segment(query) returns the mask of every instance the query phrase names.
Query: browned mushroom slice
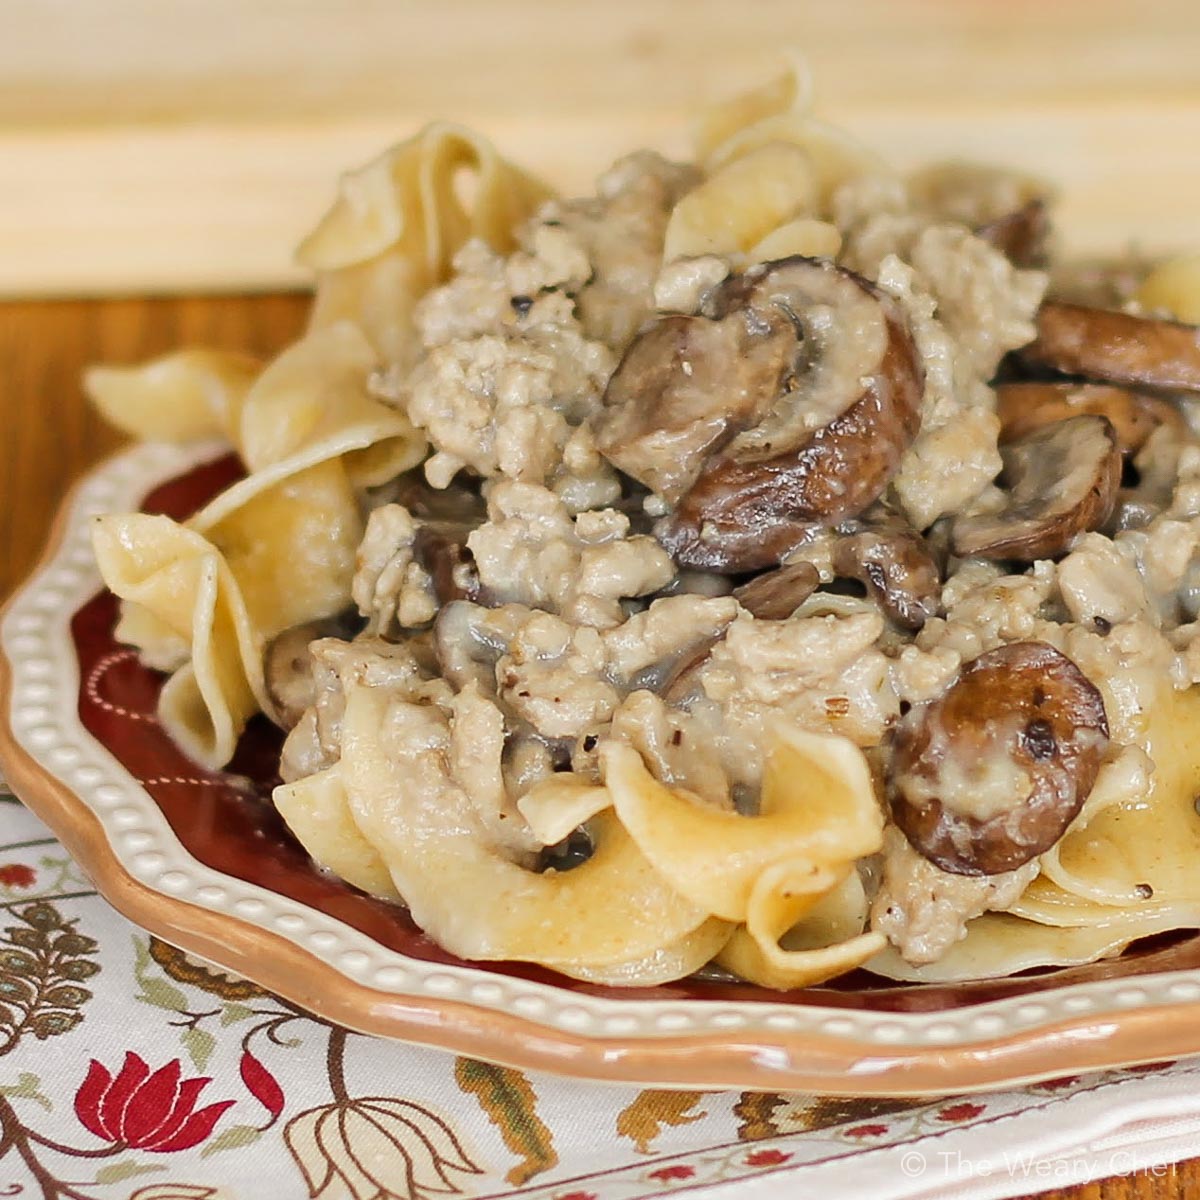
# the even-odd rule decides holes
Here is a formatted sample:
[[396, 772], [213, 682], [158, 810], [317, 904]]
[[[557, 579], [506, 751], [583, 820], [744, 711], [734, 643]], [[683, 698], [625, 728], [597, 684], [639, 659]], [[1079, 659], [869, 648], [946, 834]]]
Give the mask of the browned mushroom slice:
[[264, 654], [263, 666], [265, 687], [274, 710], [271, 716], [282, 728], [291, 730], [314, 700], [313, 662], [308, 648], [313, 641], [328, 637], [351, 638], [361, 625], [353, 610], [336, 616], [307, 622], [284, 630], [268, 642]]
[[1005, 442], [1019, 439], [1038, 428], [1081, 414], [1092, 414], [1106, 417], [1112, 424], [1122, 451], [1127, 457], [1136, 454], [1155, 430], [1166, 424], [1183, 436], [1186, 432], [1186, 425], [1180, 411], [1168, 401], [1160, 397], [1107, 385], [1073, 383], [1019, 382], [996, 386], [997, 409], [1001, 422], [1000, 441]]
[[1046, 243], [1050, 226], [1045, 202], [1040, 199], [1031, 199], [1019, 208], [985, 223], [975, 229], [976, 235], [1004, 254], [1015, 266], [1023, 268], [1043, 266], [1046, 260]]
[[706, 638], [677, 657], [663, 680], [659, 691], [665, 701], [674, 707], [688, 709], [691, 703], [701, 692], [700, 671], [710, 657], [712, 650], [725, 636], [724, 632], [715, 637]]
[[858, 276], [826, 260], [792, 258], [762, 265], [727, 283], [718, 299], [750, 309], [771, 327], [783, 312], [794, 327], [796, 369], [766, 408], [764, 417], [707, 460], [693, 485], [655, 532], [680, 565], [733, 573], [769, 568], [809, 535], [813, 525], [828, 525], [861, 512], [879, 496], [920, 427], [924, 371], [904, 317], [895, 302]]
[[632, 342], [608, 384], [596, 430], [598, 448], [619, 469], [674, 503], [697, 477], [705, 458], [743, 429], [758, 422], [791, 369], [796, 347], [793, 325], [778, 313], [769, 321], [748, 309], [739, 309], [718, 319], [670, 315], [654, 323]]
[[417, 469], [399, 477], [379, 490], [377, 502], [389, 502], [403, 505], [414, 517], [431, 522], [441, 522], [473, 528], [486, 521], [486, 503], [476, 488], [455, 483], [446, 488], [438, 489], [428, 484], [421, 471]]
[[771, 620], [786, 620], [815, 591], [820, 582], [819, 571], [809, 562], [797, 562], [762, 574], [733, 591], [733, 595], [745, 609], [758, 619]]
[[489, 604], [489, 596], [480, 581], [473, 557], [465, 544], [469, 529], [449, 522], [428, 522], [419, 527], [413, 543], [414, 558], [432, 577], [434, 593], [439, 605], [445, 605], [457, 600], [468, 600], [485, 604]]
[[959, 518], [953, 523], [952, 548], [956, 555], [1029, 562], [1054, 557], [1066, 551], [1077, 534], [1103, 526], [1115, 507], [1121, 477], [1122, 459], [1115, 431], [1107, 418], [1082, 414], [1040, 429], [1000, 448], [1005, 467], [1001, 480], [1010, 490], [1008, 503], [1000, 512]]
[[914, 709], [896, 727], [887, 784], [893, 819], [919, 853], [945, 871], [968, 875], [990, 875], [1014, 870], [1054, 845], [1083, 806], [1095, 780], [1109, 736], [1102, 695], [1072, 660], [1043, 642], [1010, 643], [980, 656], [964, 667], [955, 683], [936, 701]]
[[900, 518], [890, 517], [850, 532], [837, 540], [832, 551], [832, 568], [839, 577], [858, 579], [866, 588], [868, 593], [895, 624], [910, 630], [918, 630], [938, 611], [941, 589], [941, 572], [934, 555], [922, 536]]
[[1037, 318], [1037, 339], [1019, 352], [1025, 361], [1067, 373], [1118, 384], [1172, 390], [1200, 391], [1200, 327], [1172, 321], [1146, 318], [1119, 312], [1048, 300], [1042, 305]]

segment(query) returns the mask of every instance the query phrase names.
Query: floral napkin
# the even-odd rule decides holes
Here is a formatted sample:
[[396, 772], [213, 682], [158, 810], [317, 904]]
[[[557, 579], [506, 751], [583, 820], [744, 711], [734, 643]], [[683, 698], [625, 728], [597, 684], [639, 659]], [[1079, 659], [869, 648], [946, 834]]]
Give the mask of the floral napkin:
[[228, 976], [143, 933], [107, 906], [45, 827], [7, 794], [0, 794], [0, 1196], [40, 1196], [44, 1200], [408, 1200], [461, 1196], [555, 1200], [626, 1200], [682, 1192], [700, 1198], [841, 1197], [1009, 1197], [1135, 1171], [1170, 1172], [1154, 1165], [1195, 1153], [1200, 1143], [1200, 1062], [1061, 1079], [997, 1094], [918, 1101], [822, 1098], [801, 1094], [670, 1092], [572, 1082], [350, 1034], [239, 978]]

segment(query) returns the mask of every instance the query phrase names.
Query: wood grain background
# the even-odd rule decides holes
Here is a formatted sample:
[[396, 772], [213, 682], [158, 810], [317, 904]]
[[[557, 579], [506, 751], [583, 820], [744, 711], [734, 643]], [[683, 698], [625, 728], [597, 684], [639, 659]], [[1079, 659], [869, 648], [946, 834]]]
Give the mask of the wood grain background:
[[0, 33], [0, 295], [128, 293], [299, 286], [290, 251], [330, 200], [337, 175], [438, 117], [468, 123], [558, 188], [582, 189], [619, 154], [642, 144], [686, 154], [689, 120], [701, 105], [759, 80], [793, 50], [811, 63], [820, 111], [902, 167], [947, 155], [995, 161], [1040, 174], [1060, 185], [1059, 223], [1064, 244], [1090, 250], [1119, 249], [1131, 240], [1157, 252], [1194, 245], [1200, 166], [1200, 4], [1195, 0], [669, 0], [612, 0], [591, 4], [543, 0], [408, 0], [3, 0]]
[[[73, 478], [120, 443], [86, 407], [77, 382], [84, 366], [97, 361], [127, 363], [190, 343], [269, 354], [294, 339], [303, 324], [307, 301], [291, 294], [253, 297], [235, 296], [205, 299], [135, 299], [98, 302], [32, 302], [0, 304], [0, 536], [0, 596], [6, 595], [33, 565], [58, 502]], [[1191, 1200], [1200, 1195], [1200, 1159], [1161, 1170], [1050, 1193], [1051, 1200]]]

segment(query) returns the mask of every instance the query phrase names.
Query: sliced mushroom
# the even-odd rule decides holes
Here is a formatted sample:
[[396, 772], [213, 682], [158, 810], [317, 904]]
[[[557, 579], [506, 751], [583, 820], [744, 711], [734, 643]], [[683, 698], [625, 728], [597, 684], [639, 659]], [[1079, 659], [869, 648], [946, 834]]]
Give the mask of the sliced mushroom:
[[819, 587], [820, 575], [816, 567], [807, 562], [797, 562], [764, 573], [733, 591], [733, 595], [745, 609], [758, 619], [769, 620], [786, 620]]
[[1171, 390], [1200, 391], [1200, 327], [1179, 322], [1134, 316], [1127, 313], [1047, 300], [1037, 315], [1037, 339], [1019, 352], [1023, 360], [1062, 372], [1117, 384]]
[[447, 488], [433, 488], [418, 469], [399, 477], [379, 493], [375, 501], [401, 504], [415, 517], [423, 521], [445, 522], [472, 528], [486, 520], [486, 503], [477, 489], [456, 482]]
[[978, 226], [975, 230], [976, 235], [1000, 251], [1016, 266], [1021, 268], [1040, 267], [1046, 263], [1046, 243], [1050, 228], [1046, 205], [1042, 199], [1034, 198], [1012, 211]]
[[[656, 527], [657, 536], [681, 565], [731, 574], [775, 566], [816, 525], [830, 524], [863, 510], [880, 494], [919, 427], [924, 371], [904, 318], [897, 304], [862, 278], [827, 260], [795, 257], [761, 265], [713, 290], [706, 316], [665, 318], [643, 334], [611, 382], [600, 427], [600, 447], [617, 465], [643, 482], [648, 480], [678, 507]], [[739, 366], [727, 360], [740, 347], [747, 361]]]
[[354, 610], [348, 610], [342, 614], [301, 624], [282, 631], [267, 643], [264, 653], [263, 669], [265, 687], [273, 708], [272, 719], [284, 729], [291, 730], [299, 721], [304, 712], [315, 701], [314, 664], [308, 648], [317, 639], [330, 637], [349, 639], [361, 628], [362, 622]]
[[1092, 414], [1106, 417], [1112, 424], [1122, 451], [1127, 457], [1136, 454], [1155, 430], [1165, 424], [1182, 436], [1186, 435], [1186, 424], [1179, 410], [1168, 401], [1160, 397], [1107, 385], [1080, 383], [1018, 382], [996, 386], [997, 409], [1001, 422], [1000, 440], [1004, 442], [1016, 440], [1041, 427], [1081, 414]]
[[757, 423], [791, 369], [796, 347], [793, 329], [780, 313], [765, 321], [759, 313], [741, 307], [717, 319], [668, 315], [649, 327], [632, 342], [608, 384], [596, 430], [597, 447], [618, 468], [673, 503], [692, 485], [706, 458], [742, 430]]
[[850, 522], [845, 532], [833, 545], [831, 564], [838, 577], [857, 579], [866, 587], [868, 594], [894, 623], [906, 629], [919, 630], [939, 610], [941, 589], [941, 571], [933, 552], [923, 537], [901, 518], [887, 513], [868, 522]]
[[943, 870], [964, 875], [993, 875], [1013, 870], [1054, 846], [1081, 809], [1095, 780], [1109, 735], [1102, 695], [1072, 660], [1044, 642], [1027, 642], [1004, 645], [969, 662], [943, 696], [908, 713], [896, 727], [887, 791], [894, 820], [918, 852]]
[[434, 593], [439, 605], [445, 605], [457, 600], [466, 600], [486, 604], [491, 602], [490, 594], [480, 581], [473, 557], [465, 544], [470, 527], [448, 522], [426, 522], [419, 527], [413, 545], [413, 556], [432, 577]]
[[813, 525], [828, 525], [862, 511], [880, 495], [920, 426], [923, 370], [908, 328], [894, 302], [857, 276], [825, 260], [791, 259], [750, 271], [740, 283], [749, 307], [787, 311], [796, 323], [798, 367], [759, 425], [739, 435], [706, 463], [694, 485], [655, 532], [680, 564], [737, 573], [771, 567], [810, 535]]
[[1121, 478], [1122, 460], [1116, 433], [1107, 418], [1082, 414], [1037, 430], [1000, 448], [1005, 467], [1001, 480], [1010, 489], [1008, 503], [1000, 512], [959, 518], [953, 523], [952, 548], [956, 555], [1031, 562], [1065, 553], [1077, 534], [1103, 526], [1115, 507]]
[[719, 636], [705, 639], [678, 657], [661, 684], [660, 693], [667, 704], [677, 708], [689, 708], [692, 701], [702, 693], [699, 675], [701, 669], [707, 661], [713, 649], [725, 636], [723, 631]]

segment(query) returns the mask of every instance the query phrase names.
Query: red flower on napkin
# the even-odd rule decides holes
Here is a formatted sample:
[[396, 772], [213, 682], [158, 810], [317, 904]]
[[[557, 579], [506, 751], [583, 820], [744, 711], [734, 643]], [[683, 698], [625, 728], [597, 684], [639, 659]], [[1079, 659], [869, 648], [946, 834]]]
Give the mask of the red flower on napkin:
[[960, 1122], [972, 1119], [985, 1111], [984, 1105], [965, 1102], [948, 1106], [939, 1110], [936, 1115], [937, 1121], [948, 1122]]
[[173, 1152], [192, 1148], [208, 1138], [222, 1114], [234, 1101], [221, 1101], [196, 1110], [199, 1095], [211, 1080], [205, 1077], [182, 1080], [180, 1059], [174, 1060], [152, 1073], [143, 1058], [130, 1051], [115, 1079], [99, 1061], [92, 1059], [86, 1076], [74, 1099], [75, 1115], [90, 1132], [110, 1143], [155, 1152]]
[[285, 1105], [284, 1094], [274, 1075], [248, 1050], [243, 1053], [240, 1063], [240, 1073], [243, 1081], [249, 1091], [268, 1111], [273, 1121], [278, 1118]]
[[745, 1160], [746, 1165], [757, 1167], [781, 1165], [791, 1159], [792, 1155], [777, 1149], [763, 1149], [750, 1153]]
[[648, 1172], [648, 1178], [660, 1182], [666, 1182], [691, 1178], [695, 1173], [694, 1168], [684, 1165], [672, 1165]]
[[28, 865], [20, 863], [11, 863], [0, 866], [0, 884], [10, 888], [29, 888], [36, 882], [36, 871]]
[[844, 1136], [857, 1139], [878, 1137], [888, 1132], [888, 1126], [884, 1124], [865, 1124], [849, 1128], [843, 1131]]

